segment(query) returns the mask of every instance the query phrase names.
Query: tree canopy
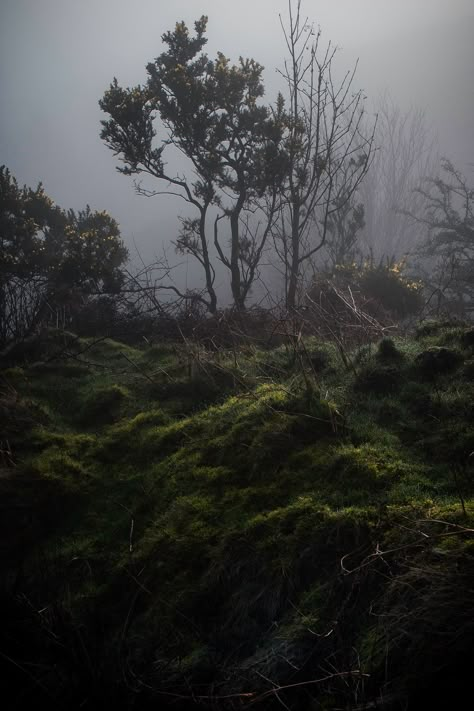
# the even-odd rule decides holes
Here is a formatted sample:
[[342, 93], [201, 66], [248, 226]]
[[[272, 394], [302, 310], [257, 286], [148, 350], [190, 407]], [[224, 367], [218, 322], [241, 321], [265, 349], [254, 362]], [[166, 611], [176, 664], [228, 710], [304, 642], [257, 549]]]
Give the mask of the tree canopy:
[[[263, 68], [256, 60], [240, 58], [235, 65], [220, 51], [214, 60], [205, 55], [207, 17], [203, 16], [194, 23], [194, 35], [183, 21], [176, 23], [174, 30], [161, 35], [165, 50], [146, 68], [148, 77], [145, 84], [123, 89], [115, 78], [99, 104], [110, 117], [102, 122], [101, 137], [124, 164], [117, 169], [125, 175], [149, 174], [167, 185], [151, 191], [136, 183], [137, 191], [150, 195], [171, 192], [180, 196], [198, 212], [196, 217], [185, 216], [175, 244], [179, 252], [193, 255], [204, 268], [206, 292], [198, 296], [212, 313], [217, 309], [215, 259], [228, 269], [234, 306], [242, 310], [259, 272], [259, 267], [270, 234], [287, 276], [287, 305], [295, 307], [302, 266], [323, 246], [337, 222], [336, 215], [351, 200], [370, 162], [374, 132], [365, 137], [362, 130], [363, 93], [351, 94], [353, 71], [337, 86], [331, 73], [335, 50], [330, 46], [320, 59], [318, 41], [312, 42], [313, 30], [301, 17], [299, 1], [295, 17], [290, 9], [289, 28], [282, 27], [290, 56], [282, 74], [287, 84], [287, 96], [279, 95], [275, 105], [264, 104]], [[187, 157], [191, 168], [186, 176], [171, 171], [167, 158], [174, 148]]]
[[[217, 259], [229, 270], [232, 295], [236, 306], [242, 309], [256, 276], [259, 264], [273, 221], [283, 169], [281, 144], [284, 127], [278, 113], [260, 102], [264, 92], [262, 77], [263, 67], [254, 60], [241, 58], [236, 66], [220, 51], [213, 61], [202, 51], [206, 43], [207, 17], [195, 21], [193, 37], [184, 22], [177, 23], [174, 30], [161, 36], [166, 50], [147, 66], [148, 79], [144, 86], [122, 89], [115, 78], [99, 105], [111, 117], [103, 122], [102, 138], [124, 164], [118, 170], [127, 175], [147, 173], [167, 183], [168, 189], [183, 198], [197, 211], [197, 218], [183, 218], [181, 231], [176, 242], [177, 251], [192, 254], [204, 268], [207, 297], [202, 297], [211, 312], [216, 310], [215, 275], [208, 222], [210, 206], [217, 208], [212, 231], [212, 244]], [[190, 177], [184, 177], [169, 171], [165, 156], [173, 146], [189, 159], [191, 166]], [[221, 220], [227, 221], [230, 238], [228, 247], [220, 234]], [[161, 137], [158, 141], [158, 125]]]

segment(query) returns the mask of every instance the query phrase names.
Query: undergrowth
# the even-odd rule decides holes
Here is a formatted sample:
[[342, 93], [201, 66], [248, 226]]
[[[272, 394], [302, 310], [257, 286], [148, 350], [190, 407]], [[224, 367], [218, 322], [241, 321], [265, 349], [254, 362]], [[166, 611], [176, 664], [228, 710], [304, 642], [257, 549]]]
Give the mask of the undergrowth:
[[226, 708], [229, 703], [285, 704], [290, 708], [364, 708], [366, 702], [385, 708], [420, 708], [421, 699], [451, 698], [470, 681], [462, 662], [472, 651], [473, 495], [474, 431], [473, 341], [463, 324], [427, 323], [411, 338], [395, 337], [357, 349], [342, 359], [335, 346], [312, 339], [266, 351], [254, 347], [215, 354], [177, 344], [138, 349], [109, 340], [65, 339], [31, 349], [35, 359], [6, 364], [2, 374], [0, 417], [3, 429], [0, 487], [4, 507], [0, 541], [5, 565], [0, 585], [5, 619], [1, 651], [16, 709], [38, 694], [53, 704], [92, 708], [105, 699], [122, 708], [168, 701]]

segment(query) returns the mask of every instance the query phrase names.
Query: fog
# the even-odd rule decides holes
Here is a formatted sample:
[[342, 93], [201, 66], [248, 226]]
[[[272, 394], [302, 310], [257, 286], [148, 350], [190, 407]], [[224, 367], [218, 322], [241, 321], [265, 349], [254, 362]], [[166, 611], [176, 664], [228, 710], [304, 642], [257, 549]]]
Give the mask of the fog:
[[[62, 207], [106, 209], [120, 222], [123, 238], [129, 247], [135, 242], [146, 258], [159, 251], [177, 235], [179, 203], [167, 198], [147, 199], [134, 194], [132, 180], [115, 172], [116, 160], [99, 138], [101, 112], [97, 103], [115, 75], [122, 86], [143, 83], [146, 78], [145, 65], [161, 52], [161, 34], [183, 18], [189, 25], [202, 14], [208, 14], [209, 55], [221, 50], [234, 61], [241, 55], [252, 56], [265, 66], [266, 100], [274, 100], [279, 82], [276, 68], [282, 65], [285, 50], [278, 13], [287, 14], [286, 0], [241, 0], [237, 2], [178, 0], [172, 3], [157, 0], [2, 0], [0, 7], [0, 164], [5, 163], [21, 184], [36, 185], [41, 179], [48, 194]], [[425, 109], [428, 122], [438, 137], [440, 154], [449, 156], [462, 171], [469, 172], [474, 161], [474, 85], [472, 79], [474, 52], [474, 2], [465, 0], [306, 0], [303, 11], [321, 28], [323, 39], [340, 46], [339, 63], [342, 72], [359, 62], [355, 85], [364, 89], [370, 105], [384, 89], [389, 91], [394, 101], [403, 108], [415, 106]]]

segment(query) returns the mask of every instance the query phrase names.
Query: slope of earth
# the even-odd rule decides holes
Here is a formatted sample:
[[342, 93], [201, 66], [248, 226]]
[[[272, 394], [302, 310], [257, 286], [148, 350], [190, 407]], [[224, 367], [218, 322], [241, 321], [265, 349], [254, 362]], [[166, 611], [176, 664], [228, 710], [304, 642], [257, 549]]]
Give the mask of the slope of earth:
[[473, 651], [474, 510], [472, 477], [474, 465], [474, 330], [461, 324], [425, 323], [412, 338], [385, 339], [340, 357], [335, 347], [312, 339], [267, 351], [249, 347], [213, 355], [190, 343], [137, 349], [106, 339], [87, 340], [53, 332], [16, 353], [4, 354], [0, 398], [1, 579], [2, 617], [0, 656], [12, 708], [21, 708], [43, 696], [51, 708], [94, 708], [105, 700], [118, 708], [195, 707], [227, 708], [282, 705], [292, 709], [374, 708], [413, 709], [450, 704], [469, 684], [468, 664]]

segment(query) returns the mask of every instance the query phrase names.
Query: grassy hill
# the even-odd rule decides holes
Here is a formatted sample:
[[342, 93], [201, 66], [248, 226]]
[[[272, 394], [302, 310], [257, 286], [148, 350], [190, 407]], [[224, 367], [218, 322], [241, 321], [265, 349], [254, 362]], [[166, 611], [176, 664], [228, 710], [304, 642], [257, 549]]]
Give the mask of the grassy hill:
[[359, 348], [342, 359], [334, 345], [311, 339], [266, 351], [251, 346], [211, 354], [194, 344], [166, 344], [139, 349], [107, 339], [88, 340], [54, 332], [16, 353], [4, 354], [0, 386], [0, 446], [2, 635], [0, 655], [14, 709], [43, 697], [51, 706], [93, 708], [105, 700], [120, 708], [163, 706], [225, 708], [285, 706], [292, 709], [438, 708], [469, 687], [468, 664], [473, 651], [474, 557], [474, 331], [460, 323], [425, 323], [413, 337], [388, 339]]

